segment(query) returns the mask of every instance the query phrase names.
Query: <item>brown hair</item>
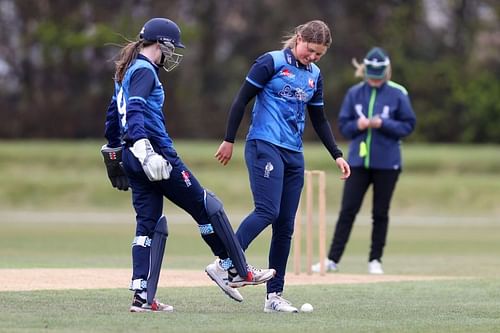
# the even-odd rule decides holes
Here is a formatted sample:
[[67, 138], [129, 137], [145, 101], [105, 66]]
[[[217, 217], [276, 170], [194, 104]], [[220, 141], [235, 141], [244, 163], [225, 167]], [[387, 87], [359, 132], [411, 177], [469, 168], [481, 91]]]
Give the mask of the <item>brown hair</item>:
[[154, 42], [146, 41], [142, 39], [137, 41], [129, 42], [125, 45], [122, 48], [117, 56], [118, 59], [115, 62], [115, 71], [114, 80], [119, 83], [122, 82], [126, 71], [130, 65], [137, 57], [142, 48], [149, 45], [156, 43]]
[[284, 48], [293, 48], [296, 46], [297, 38], [300, 35], [307, 43], [313, 43], [323, 45], [329, 48], [332, 42], [331, 32], [329, 28], [325, 22], [318, 20], [313, 20], [304, 24], [297, 26], [292, 33], [288, 34], [284, 37], [283, 44]]

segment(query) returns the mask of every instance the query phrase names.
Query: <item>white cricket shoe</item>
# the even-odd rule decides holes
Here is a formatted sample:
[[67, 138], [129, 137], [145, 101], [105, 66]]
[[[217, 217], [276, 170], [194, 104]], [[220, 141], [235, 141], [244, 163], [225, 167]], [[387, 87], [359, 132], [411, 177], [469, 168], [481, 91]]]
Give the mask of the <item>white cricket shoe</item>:
[[259, 269], [247, 264], [248, 275], [244, 278], [237, 275], [233, 276], [229, 273], [229, 279], [228, 283], [230, 287], [237, 288], [243, 287], [247, 285], [257, 285], [266, 282], [275, 276], [276, 272], [275, 269]]
[[243, 298], [237, 289], [232, 288], [228, 283], [228, 272], [221, 267], [220, 263], [220, 259], [216, 259], [213, 263], [208, 265], [205, 270], [207, 274], [221, 289], [224, 293], [232, 299], [238, 302], [242, 302]]
[[134, 295], [132, 304], [129, 310], [131, 312], [173, 312], [173, 306], [166, 304], [160, 302], [155, 299], [153, 300], [153, 304], [147, 304], [147, 301], [138, 294], [140, 293], [135, 293]]
[[[327, 258], [325, 258], [324, 261], [325, 271], [328, 272], [336, 272], [338, 271], [338, 267], [336, 263], [333, 261]], [[311, 268], [312, 272], [316, 273], [320, 273], [320, 264], [319, 262], [311, 266]]]
[[281, 296], [281, 293], [270, 293], [266, 296], [264, 308], [264, 312], [269, 313], [278, 312], [297, 313], [299, 312], [297, 308], [292, 306], [292, 304]]
[[383, 271], [381, 262], [378, 260], [374, 259], [368, 263], [368, 273], [371, 274], [377, 274], [379, 275], [384, 274], [384, 271]]

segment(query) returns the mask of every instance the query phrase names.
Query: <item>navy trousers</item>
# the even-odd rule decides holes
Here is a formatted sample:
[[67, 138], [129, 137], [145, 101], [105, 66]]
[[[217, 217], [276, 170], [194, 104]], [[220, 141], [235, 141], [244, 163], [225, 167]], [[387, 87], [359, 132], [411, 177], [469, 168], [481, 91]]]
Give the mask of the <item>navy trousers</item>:
[[[152, 237], [155, 226], [158, 220], [163, 214], [163, 203], [164, 197], [185, 211], [200, 225], [210, 223], [204, 204], [204, 189], [192, 173], [186, 166], [173, 148], [160, 150], [155, 147], [155, 152], [159, 153], [170, 162], [173, 168], [168, 180], [151, 182], [145, 174], [139, 162], [126, 147], [123, 153], [123, 162], [132, 190], [132, 200], [136, 215], [136, 236], [145, 236]], [[149, 271], [149, 263], [150, 247], [133, 246], [132, 250], [133, 272], [132, 279], [147, 279]], [[221, 240], [213, 234], [202, 237], [209, 246], [214, 254], [222, 259], [228, 258], [228, 254]]]
[[345, 182], [344, 187], [341, 208], [329, 252], [328, 258], [339, 264], [349, 238], [353, 224], [362, 204], [365, 195], [370, 185], [373, 185], [372, 217], [373, 222], [371, 240], [371, 246], [369, 256], [369, 261], [376, 259], [381, 260], [387, 237], [389, 218], [389, 211], [391, 199], [401, 170], [366, 169], [362, 167], [352, 167], [350, 176]]
[[276, 270], [276, 276], [267, 283], [267, 293], [283, 291], [285, 278], [286, 267], [291, 245], [291, 239], [293, 234], [295, 217], [304, 181], [304, 161], [302, 152], [291, 151], [260, 140], [251, 140], [246, 143], [245, 150], [245, 157], [254, 204], [254, 209], [242, 222], [237, 230], [236, 235], [243, 249], [246, 250], [250, 244], [267, 226], [272, 225], [272, 236], [269, 253], [269, 267]]

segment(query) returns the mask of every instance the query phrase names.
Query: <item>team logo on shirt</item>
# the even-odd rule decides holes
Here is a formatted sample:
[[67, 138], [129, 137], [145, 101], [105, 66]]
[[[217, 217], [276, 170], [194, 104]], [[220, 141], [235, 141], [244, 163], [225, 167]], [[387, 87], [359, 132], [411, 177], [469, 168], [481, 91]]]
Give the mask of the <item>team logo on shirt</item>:
[[291, 79], [294, 79], [295, 78], [295, 74], [294, 74], [287, 69], [286, 68], [279, 72], [280, 77], [281, 76], [285, 76]]
[[307, 99], [307, 92], [300, 88], [297, 88], [295, 91], [295, 97], [300, 101], [304, 101], [304, 103]]
[[294, 96], [297, 100], [302, 101], [306, 101], [307, 99], [307, 92], [300, 88], [295, 88], [289, 85], [285, 85], [281, 91], [278, 94], [283, 97], [293, 98]]
[[311, 78], [309, 78], [308, 83], [310, 87], [310, 88], [314, 88], [315, 84], [313, 79]]
[[266, 166], [265, 164], [264, 174], [264, 178], [268, 178], [270, 177], [270, 173], [274, 168], [274, 167], [271, 162], [267, 162]]
[[289, 85], [285, 85], [281, 91], [278, 94], [283, 97], [292, 97], [294, 96], [294, 92], [292, 87]]

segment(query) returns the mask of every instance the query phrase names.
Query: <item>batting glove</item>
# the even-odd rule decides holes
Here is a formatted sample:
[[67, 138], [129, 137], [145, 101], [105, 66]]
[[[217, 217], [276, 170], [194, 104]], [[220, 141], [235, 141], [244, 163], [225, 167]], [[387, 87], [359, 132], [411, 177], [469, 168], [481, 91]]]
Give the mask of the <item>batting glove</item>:
[[148, 139], [141, 139], [136, 141], [133, 146], [129, 148], [133, 155], [139, 160], [146, 175], [150, 181], [157, 181], [169, 179], [172, 168], [171, 164], [165, 159], [154, 151], [152, 145]]
[[123, 191], [127, 191], [129, 187], [129, 181], [124, 171], [122, 161], [122, 147], [114, 148], [109, 147], [106, 145], [101, 146], [101, 152], [103, 156], [105, 166], [106, 166], [107, 173], [113, 187]]

